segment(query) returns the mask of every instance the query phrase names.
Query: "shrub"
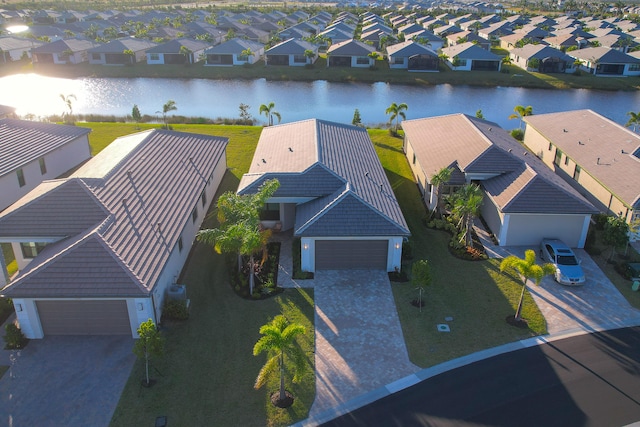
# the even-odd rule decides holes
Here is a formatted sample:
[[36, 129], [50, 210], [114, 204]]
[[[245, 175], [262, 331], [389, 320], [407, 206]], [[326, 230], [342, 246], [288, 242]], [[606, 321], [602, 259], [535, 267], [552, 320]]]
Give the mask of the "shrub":
[[608, 215], [603, 213], [598, 213], [600, 214], [593, 215], [592, 218], [595, 224], [595, 228], [598, 230], [603, 230], [608, 220]]
[[522, 129], [513, 129], [510, 133], [513, 138], [519, 141], [523, 141], [524, 137], [524, 133]]
[[5, 326], [6, 335], [3, 337], [5, 341], [5, 349], [20, 349], [24, 347], [28, 341], [18, 326], [13, 323], [10, 323]]
[[402, 259], [412, 259], [413, 257], [413, 248], [412, 243], [409, 239], [409, 241], [403, 243], [402, 248]]
[[164, 304], [162, 313], [163, 317], [171, 320], [184, 320], [188, 319], [189, 315], [186, 300], [175, 300], [167, 299]]
[[626, 262], [619, 262], [614, 265], [615, 272], [616, 271], [622, 277], [625, 279], [630, 280], [632, 276], [630, 268], [628, 263]]

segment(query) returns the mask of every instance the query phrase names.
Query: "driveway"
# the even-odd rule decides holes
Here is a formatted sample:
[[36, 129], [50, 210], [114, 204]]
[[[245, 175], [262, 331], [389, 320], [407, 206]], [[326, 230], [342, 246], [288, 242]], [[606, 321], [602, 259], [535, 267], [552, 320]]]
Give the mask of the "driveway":
[[63, 426], [67, 427], [82, 426], [108, 426], [125, 384], [135, 361], [132, 351], [134, 340], [127, 336], [55, 336], [29, 342], [25, 349], [17, 351], [0, 350], [0, 364], [11, 366], [0, 380], [0, 425], [20, 427], [25, 426]]

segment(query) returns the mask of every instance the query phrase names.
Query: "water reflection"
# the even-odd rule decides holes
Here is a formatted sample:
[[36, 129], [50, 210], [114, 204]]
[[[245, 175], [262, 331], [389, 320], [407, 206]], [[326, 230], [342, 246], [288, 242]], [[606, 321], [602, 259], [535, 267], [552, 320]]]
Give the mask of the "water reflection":
[[472, 115], [481, 109], [485, 117], [508, 129], [518, 127], [516, 121], [507, 119], [516, 105], [531, 105], [535, 114], [575, 109], [589, 108], [622, 124], [626, 123], [628, 111], [637, 111], [640, 104], [640, 92], [614, 92], [583, 90], [550, 90], [503, 87], [491, 88], [443, 85], [421, 87], [386, 84], [332, 83], [324, 81], [306, 82], [274, 82], [263, 79], [252, 80], [160, 79], [143, 78], [131, 79], [116, 79], [94, 78], [68, 79], [45, 77], [34, 74], [23, 74], [0, 78], [0, 104], [15, 106], [19, 115], [33, 114], [37, 116], [60, 114], [66, 110], [59, 94], [74, 94], [77, 98], [73, 105], [75, 113], [128, 115], [136, 103], [143, 114], [154, 115], [168, 99], [176, 100], [178, 108], [175, 114], [213, 118], [238, 118], [240, 102], [251, 106], [250, 113], [262, 122], [267, 119], [259, 116], [259, 105], [274, 102], [285, 123], [314, 117], [333, 121], [350, 123], [356, 108], [360, 110], [363, 124], [379, 124], [389, 121], [384, 112], [392, 102], [408, 104], [407, 119], [463, 112]]

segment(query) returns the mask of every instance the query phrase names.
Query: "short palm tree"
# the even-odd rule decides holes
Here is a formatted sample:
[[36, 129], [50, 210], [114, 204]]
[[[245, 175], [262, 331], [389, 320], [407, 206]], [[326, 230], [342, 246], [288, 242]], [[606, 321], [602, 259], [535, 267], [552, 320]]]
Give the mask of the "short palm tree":
[[165, 129], [168, 129], [167, 117], [167, 113], [171, 111], [175, 111], [177, 110], [177, 106], [175, 101], [173, 100], [168, 100], [163, 106], [162, 110], [164, 126]]
[[390, 115], [389, 123], [391, 123], [396, 119], [395, 129], [395, 133], [399, 132], [398, 131], [400, 118], [406, 119], [406, 115], [404, 111], [408, 109], [407, 103], [401, 103], [399, 104], [393, 103], [385, 110], [385, 114]]
[[520, 119], [520, 123], [519, 128], [522, 129], [523, 119], [524, 117], [528, 116], [533, 115], [533, 108], [534, 107], [530, 106], [525, 107], [521, 105], [518, 105], [514, 107], [514, 111], [515, 113], [510, 115], [508, 118], [511, 119]]
[[631, 111], [626, 114], [630, 117], [628, 121], [625, 125], [627, 127], [633, 127], [633, 131], [635, 132], [637, 127], [640, 123], [640, 112], [636, 113], [632, 111]]
[[473, 219], [477, 216], [483, 200], [483, 193], [479, 186], [475, 184], [466, 184], [457, 191], [451, 197], [451, 210], [453, 214], [458, 220], [458, 228], [462, 233], [461, 243], [463, 239], [466, 246], [472, 246], [472, 236], [471, 232], [473, 225]]
[[67, 108], [67, 112], [63, 113], [63, 118], [67, 118], [66, 119], [65, 121], [70, 121], [72, 120], [73, 110], [73, 101], [77, 99], [75, 95], [73, 94], [69, 94], [65, 96], [64, 94], [59, 95], [62, 100]]
[[430, 177], [430, 182], [433, 187], [435, 191], [435, 196], [431, 203], [433, 203], [433, 207], [432, 216], [440, 205], [442, 185], [448, 182], [451, 178], [452, 168], [446, 167], [441, 169], [435, 174]]
[[256, 356], [264, 352], [268, 353], [268, 359], [261, 369], [256, 379], [254, 388], [258, 389], [262, 387], [271, 375], [278, 371], [280, 379], [279, 394], [279, 401], [284, 401], [286, 397], [285, 390], [285, 357], [293, 359], [294, 365], [294, 373], [293, 382], [297, 382], [303, 374], [305, 366], [305, 354], [296, 341], [296, 336], [307, 333], [305, 327], [299, 324], [290, 322], [282, 315], [278, 315], [269, 323], [262, 326], [259, 331], [262, 335], [253, 348], [253, 354]]
[[514, 255], [511, 255], [503, 259], [500, 265], [500, 272], [511, 271], [517, 273], [521, 278], [523, 282], [522, 290], [516, 312], [514, 318], [515, 322], [520, 322], [526, 284], [529, 279], [533, 279], [538, 286], [542, 278], [555, 273], [555, 267], [548, 263], [541, 265], [536, 264], [536, 254], [534, 250], [529, 249], [525, 251], [525, 258], [520, 258]]
[[259, 108], [259, 114], [264, 114], [268, 119], [268, 125], [271, 126], [273, 125], [273, 116], [277, 117], [278, 121], [279, 124], [281, 120], [281, 114], [276, 111], [275, 110], [275, 103], [273, 102], [268, 103], [270, 104], [261, 104]]

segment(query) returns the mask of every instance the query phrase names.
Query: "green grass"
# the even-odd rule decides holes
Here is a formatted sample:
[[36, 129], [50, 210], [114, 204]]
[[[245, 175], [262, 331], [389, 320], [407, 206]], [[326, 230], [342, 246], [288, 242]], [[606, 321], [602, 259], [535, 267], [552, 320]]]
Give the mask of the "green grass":
[[[427, 259], [431, 264], [434, 281], [426, 290], [424, 297], [426, 305], [421, 312], [409, 303], [419, 295], [410, 282], [392, 285], [394, 296], [411, 362], [422, 367], [427, 367], [480, 350], [525, 338], [546, 333], [546, 322], [527, 291], [523, 316], [529, 321], [529, 329], [521, 330], [508, 325], [505, 321], [506, 316], [514, 314], [521, 289], [520, 282], [514, 277], [499, 273], [499, 260], [475, 261], [464, 261], [450, 255], [447, 248], [450, 236], [442, 231], [427, 229], [421, 222], [425, 209], [402, 149], [402, 139], [390, 136], [386, 130], [369, 130], [370, 135], [400, 204], [412, 234], [414, 260]], [[436, 328], [437, 323], [450, 323], [451, 333], [439, 333]], [[452, 322], [443, 321], [450, 316], [454, 318]], [[406, 263], [403, 268], [410, 270], [410, 263]]]
[[2, 365], [0, 365], [0, 379], [2, 378], [5, 373], [9, 370], [10, 366]]
[[261, 61], [250, 66], [224, 67], [206, 67], [199, 63], [191, 66], [177, 65], [154, 65], [138, 64], [134, 66], [105, 66], [85, 64], [79, 64], [71, 66], [60, 66], [49, 64], [39, 64], [35, 66], [23, 63], [7, 64], [0, 69], [0, 76], [13, 74], [34, 72], [49, 76], [67, 78], [90, 77], [112, 77], [125, 78], [148, 77], [152, 78], [255, 79], [263, 78], [273, 81], [309, 81], [324, 80], [332, 82], [357, 82], [368, 83], [379, 82], [425, 86], [443, 84], [493, 87], [500, 86], [559, 89], [578, 88], [609, 90], [637, 90], [640, 86], [640, 77], [597, 77], [584, 73], [579, 76], [568, 74], [545, 74], [530, 72], [513, 65], [502, 65], [509, 73], [491, 71], [455, 72], [442, 65], [439, 73], [413, 73], [406, 70], [390, 69], [386, 61], [377, 61], [375, 70], [344, 67], [326, 67], [326, 58], [319, 58], [312, 68], [280, 66], [267, 66]]
[[0, 243], [5, 261], [7, 264], [7, 268], [9, 276], [11, 276], [17, 272], [18, 268], [12, 248], [10, 243]]

